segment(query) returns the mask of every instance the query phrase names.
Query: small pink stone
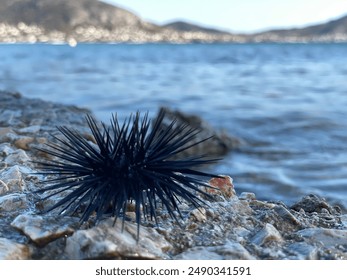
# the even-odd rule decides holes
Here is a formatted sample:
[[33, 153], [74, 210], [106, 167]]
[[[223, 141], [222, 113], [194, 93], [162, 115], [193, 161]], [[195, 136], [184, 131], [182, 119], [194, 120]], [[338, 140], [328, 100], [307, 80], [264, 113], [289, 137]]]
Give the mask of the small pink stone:
[[224, 175], [219, 175], [223, 178], [213, 178], [209, 180], [208, 184], [216, 189], [208, 189], [207, 191], [212, 194], [222, 194], [224, 197], [229, 198], [230, 198], [236, 195], [236, 193], [234, 189], [233, 180], [230, 176]]

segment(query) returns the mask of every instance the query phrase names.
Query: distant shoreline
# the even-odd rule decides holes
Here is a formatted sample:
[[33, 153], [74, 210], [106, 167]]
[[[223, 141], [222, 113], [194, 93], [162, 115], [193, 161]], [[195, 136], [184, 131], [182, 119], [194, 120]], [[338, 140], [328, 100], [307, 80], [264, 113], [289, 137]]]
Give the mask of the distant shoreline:
[[67, 32], [52, 30], [48, 31], [43, 27], [36, 25], [27, 25], [22, 22], [15, 25], [11, 25], [4, 23], [0, 23], [0, 43], [40, 43], [59, 44], [66, 43], [72, 46], [81, 43], [130, 43], [134, 44], [157, 43], [184, 44], [191, 44], [198, 43], [202, 44], [225, 43], [322, 43], [347, 43], [347, 34], [311, 35], [305, 35], [305, 36], [293, 34], [284, 35], [278, 31], [271, 31], [263, 33], [248, 35], [225, 33], [212, 33], [201, 31], [181, 31], [168, 28], [160, 29], [156, 31], [149, 31], [136, 28], [130, 28], [124, 27], [113, 30], [109, 30], [101, 27], [90, 26], [73, 28]]
[[162, 25], [152, 23], [145, 20], [128, 10], [96, 0], [62, 1], [58, 4], [53, 0], [38, 0], [34, 1], [26, 0], [16, 1], [4, 0], [0, 8], [0, 42], [11, 43], [19, 42], [36, 43], [58, 43], [65, 42], [72, 46], [81, 43], [154, 43], [186, 44], [191, 43], [314, 43], [347, 43], [347, 15], [325, 23], [313, 25], [301, 28], [265, 30], [261, 32], [248, 34], [230, 32], [198, 25], [183, 21], [176, 21]]
[[182, 43], [172, 42], [78, 42], [74, 45], [71, 45], [67, 42], [28, 42], [24, 41], [12, 42], [4, 42], [0, 41], [0, 45], [41, 45], [64, 46], [69, 46], [74, 47], [80, 45], [311, 45], [309, 44], [316, 45], [342, 44], [341, 45], [347, 44], [347, 41], [337, 41], [339, 42], [332, 41], [316, 42], [318, 41], [306, 42], [283, 42], [279, 41], [255, 42], [186, 42]]

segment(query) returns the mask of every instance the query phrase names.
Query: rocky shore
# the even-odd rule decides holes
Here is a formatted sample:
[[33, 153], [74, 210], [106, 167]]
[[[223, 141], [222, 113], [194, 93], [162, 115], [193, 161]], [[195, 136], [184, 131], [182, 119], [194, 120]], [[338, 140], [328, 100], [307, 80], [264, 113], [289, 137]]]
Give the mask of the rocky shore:
[[[37, 166], [32, 162], [46, 156], [34, 149], [53, 140], [52, 135], [57, 134], [56, 125], [71, 126], [84, 133], [86, 137], [90, 137], [85, 117], [89, 110], [32, 99], [24, 98], [19, 93], [0, 92], [0, 259], [347, 259], [347, 216], [339, 207], [330, 205], [325, 199], [314, 195], [308, 195], [300, 199], [293, 205], [286, 205], [279, 201], [259, 201], [254, 193], [237, 193], [237, 178], [232, 179], [227, 175], [222, 179], [212, 179], [209, 183], [220, 190], [212, 193], [213, 198], [200, 197], [207, 203], [202, 208], [196, 209], [185, 203], [180, 204], [183, 219], [178, 222], [170, 218], [165, 209], [158, 206], [158, 225], [151, 221], [145, 221], [141, 227], [139, 241], [136, 240], [137, 228], [132, 210], [128, 212], [129, 221], [125, 222], [124, 231], [120, 220], [113, 226], [114, 218], [106, 218], [94, 226], [87, 223], [80, 226], [78, 213], [74, 217], [61, 215], [55, 212], [43, 215], [39, 211], [60, 198], [55, 196], [40, 203], [40, 197], [32, 192], [41, 187], [42, 175], [37, 174]], [[226, 141], [225, 147], [232, 148], [235, 143]]]

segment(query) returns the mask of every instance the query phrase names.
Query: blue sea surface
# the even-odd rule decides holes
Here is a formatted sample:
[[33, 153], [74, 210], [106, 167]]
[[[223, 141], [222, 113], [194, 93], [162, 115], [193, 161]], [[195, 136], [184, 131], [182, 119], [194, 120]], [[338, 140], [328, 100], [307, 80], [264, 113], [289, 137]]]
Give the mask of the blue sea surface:
[[0, 45], [0, 89], [19, 92], [28, 97], [37, 97], [47, 100], [90, 108], [100, 120], [107, 122], [115, 111], [121, 120], [137, 110], [148, 111], [153, 117], [162, 105], [189, 113], [199, 115], [213, 126], [241, 139], [243, 144], [239, 149], [229, 154], [217, 165], [213, 167], [215, 172], [233, 177], [237, 192], [254, 192], [259, 199], [280, 200], [290, 204], [306, 194], [313, 193], [323, 196], [347, 209], [347, 44], [197, 44], [185, 45], [163, 44], [81, 44], [74, 48], [65, 45], [25, 44]]

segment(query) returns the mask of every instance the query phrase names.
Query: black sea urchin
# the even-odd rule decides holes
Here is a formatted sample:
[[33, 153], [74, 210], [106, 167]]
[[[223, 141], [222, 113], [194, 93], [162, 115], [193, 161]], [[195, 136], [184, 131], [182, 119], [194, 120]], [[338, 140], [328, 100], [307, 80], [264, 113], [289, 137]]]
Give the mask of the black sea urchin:
[[41, 174], [52, 174], [58, 176], [54, 179], [46, 181], [49, 185], [39, 190], [39, 193], [51, 191], [44, 199], [65, 191], [70, 191], [67, 195], [46, 211], [50, 211], [59, 207], [62, 213], [66, 211], [72, 214], [83, 205], [81, 222], [87, 221], [92, 214], [96, 213], [95, 221], [98, 221], [106, 213], [110, 214], [116, 218], [122, 215], [124, 221], [126, 209], [129, 201], [135, 201], [136, 222], [139, 228], [141, 217], [155, 219], [158, 200], [162, 203], [173, 218], [177, 219], [175, 211], [181, 215], [178, 207], [179, 199], [183, 199], [197, 207], [204, 203], [195, 193], [205, 193], [200, 186], [208, 187], [205, 182], [207, 177], [218, 177], [211, 174], [191, 169], [201, 165], [216, 161], [200, 156], [196, 156], [183, 159], [176, 159], [179, 153], [205, 140], [194, 142], [195, 137], [200, 132], [174, 120], [167, 125], [163, 125], [165, 113], [161, 110], [151, 129], [148, 114], [141, 118], [138, 112], [120, 125], [116, 116], [112, 116], [110, 128], [103, 124], [98, 128], [96, 121], [88, 114], [86, 118], [96, 144], [85, 139], [78, 131], [63, 127], [57, 127], [63, 138], [54, 137], [58, 144], [48, 144], [49, 148], [41, 150], [57, 158], [51, 161], [39, 162], [42, 170]]

